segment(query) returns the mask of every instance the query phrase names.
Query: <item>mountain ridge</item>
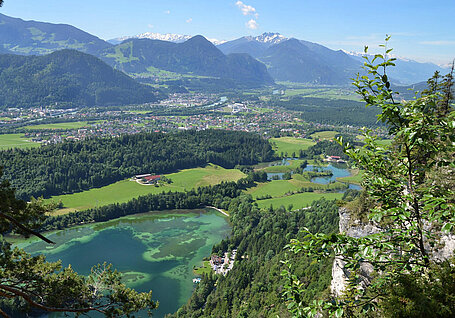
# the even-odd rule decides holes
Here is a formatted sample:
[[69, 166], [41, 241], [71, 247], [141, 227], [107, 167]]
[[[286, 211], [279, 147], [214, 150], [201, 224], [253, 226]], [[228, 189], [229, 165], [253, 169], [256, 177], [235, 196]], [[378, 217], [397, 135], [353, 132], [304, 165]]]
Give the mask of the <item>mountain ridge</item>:
[[75, 50], [66, 49], [40, 56], [29, 56], [9, 54], [0, 55], [0, 84], [3, 88], [0, 92], [0, 107], [27, 107], [53, 105], [59, 104], [60, 107], [73, 106], [99, 106], [122, 105], [151, 102], [155, 102], [164, 95], [159, 91], [141, 84], [125, 74], [113, 68], [94, 56]]
[[85, 53], [94, 54], [113, 45], [95, 36], [68, 24], [57, 24], [34, 21], [26, 21], [19, 18], [15, 18], [4, 15], [0, 13], [0, 36], [2, 52], [7, 52], [15, 54], [32, 55], [42, 55], [51, 53], [57, 50], [66, 49], [76, 49]]

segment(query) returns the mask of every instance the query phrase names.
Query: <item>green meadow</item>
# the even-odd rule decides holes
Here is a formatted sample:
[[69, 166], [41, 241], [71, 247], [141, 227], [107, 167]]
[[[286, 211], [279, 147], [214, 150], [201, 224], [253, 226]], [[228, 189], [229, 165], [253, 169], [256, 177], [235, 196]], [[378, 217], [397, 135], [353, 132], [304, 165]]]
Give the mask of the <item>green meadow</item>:
[[312, 140], [306, 139], [297, 138], [289, 137], [281, 137], [279, 138], [271, 138], [270, 141], [272, 144], [276, 154], [280, 155], [282, 153], [286, 153], [290, 156], [293, 153], [298, 154], [300, 150], [306, 150], [311, 146], [315, 144]]
[[282, 197], [256, 201], [259, 208], [266, 209], [270, 207], [271, 205], [275, 208], [279, 208], [281, 206], [288, 208], [292, 203], [293, 207], [292, 210], [303, 208], [311, 205], [312, 202], [319, 199], [324, 198], [329, 199], [327, 200], [341, 199], [344, 193], [312, 193], [306, 192]]
[[299, 167], [303, 160], [291, 160], [289, 165], [279, 165], [264, 167], [266, 168], [262, 169], [268, 173], [283, 173], [294, 170], [298, 167]]
[[14, 148], [25, 148], [38, 147], [41, 145], [38, 143], [36, 143], [29, 140], [25, 138], [23, 134], [2, 134], [4, 135], [0, 135], [0, 150], [4, 150]]
[[235, 181], [245, 176], [241, 171], [234, 169], [225, 169], [215, 165], [210, 164], [205, 167], [186, 169], [165, 176], [174, 181], [170, 184], [160, 185], [158, 188], [153, 185], [140, 185], [136, 181], [124, 180], [99, 188], [95, 188], [90, 190], [72, 194], [55, 196], [47, 200], [50, 200], [63, 203], [63, 209], [53, 212], [56, 214], [63, 214], [77, 210], [81, 210], [109, 204], [126, 202], [141, 195], [154, 194], [170, 191], [182, 191], [187, 190], [201, 186], [212, 185], [220, 183], [223, 181]]
[[255, 199], [258, 197], [263, 197], [269, 195], [275, 198], [281, 197], [293, 192], [297, 192], [302, 188], [312, 188], [316, 191], [322, 191], [342, 185], [339, 181], [328, 185], [315, 183], [312, 182], [308, 179], [303, 176], [298, 174], [294, 174], [290, 180], [274, 180], [262, 183], [258, 183], [256, 187], [251, 188], [247, 190], [247, 193], [252, 195], [253, 199]]
[[338, 181], [351, 183], [360, 185], [363, 179], [363, 175], [364, 171], [363, 170], [353, 169], [354, 170], [350, 170], [351, 174], [351, 176], [345, 177], [341, 177], [337, 178]]
[[24, 127], [25, 129], [34, 130], [39, 130], [60, 129], [76, 129], [84, 127], [88, 127], [92, 124], [91, 122], [83, 121], [79, 121], [75, 122], [66, 122], [62, 123], [46, 124], [33, 125]]
[[339, 132], [335, 131], [319, 131], [321, 132], [317, 132], [311, 135], [312, 138], [318, 140], [333, 140], [338, 133], [339, 135]]

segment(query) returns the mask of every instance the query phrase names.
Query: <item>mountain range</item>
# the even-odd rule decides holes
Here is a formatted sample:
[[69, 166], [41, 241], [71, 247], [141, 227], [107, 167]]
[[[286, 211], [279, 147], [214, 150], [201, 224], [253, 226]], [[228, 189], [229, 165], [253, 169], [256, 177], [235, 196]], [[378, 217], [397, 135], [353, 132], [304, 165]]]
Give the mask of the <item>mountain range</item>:
[[[287, 37], [277, 33], [265, 33], [257, 37], [247, 36], [221, 43], [215, 40], [208, 40], [200, 36], [191, 37], [187, 35], [148, 33], [111, 40], [111, 43], [69, 25], [38, 22], [13, 18], [0, 14], [0, 54], [9, 53], [28, 55], [41, 55], [63, 49], [74, 49], [97, 56], [110, 65], [131, 75], [144, 79], [157, 80], [161, 71], [173, 73], [179, 79], [191, 77], [195, 78], [206, 77], [240, 85], [255, 86], [271, 84], [275, 81], [289, 81], [314, 84], [347, 85], [352, 77], [361, 70], [362, 62], [360, 56], [340, 50], [335, 51], [319, 44]], [[396, 68], [391, 68], [389, 75], [395, 84], [410, 84], [423, 81], [432, 75], [435, 70], [443, 71], [438, 65], [398, 59]]]
[[125, 72], [134, 74], [143, 73], [147, 73], [150, 67], [154, 68], [182, 74], [188, 74], [233, 80], [242, 83], [254, 85], [261, 84], [273, 84], [273, 80], [268, 73], [265, 66], [247, 54], [231, 54], [225, 55], [209, 41], [199, 34], [182, 43], [174, 43], [165, 41], [145, 39], [129, 39], [114, 47], [101, 52], [100, 57], [108, 63], [116, 68]]
[[[109, 43], [116, 45], [126, 40], [133, 39], [144, 39], [159, 40], [177, 43], [182, 43], [188, 40], [194, 36], [188, 35], [184, 35], [168, 33], [164, 34], [147, 32], [132, 36], [125, 36], [108, 40]], [[219, 41], [221, 40], [206, 38], [215, 45], [219, 45], [227, 41]]]

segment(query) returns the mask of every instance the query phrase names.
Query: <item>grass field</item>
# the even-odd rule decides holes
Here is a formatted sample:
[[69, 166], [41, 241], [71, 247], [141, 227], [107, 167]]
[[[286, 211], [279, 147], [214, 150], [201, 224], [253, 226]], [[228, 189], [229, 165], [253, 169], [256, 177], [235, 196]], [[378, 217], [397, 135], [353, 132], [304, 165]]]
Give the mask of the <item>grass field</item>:
[[259, 183], [256, 187], [248, 189], [247, 193], [252, 195], [253, 199], [255, 199], [258, 197], [263, 197], [268, 194], [274, 198], [281, 197], [288, 193], [300, 190], [302, 188], [312, 188], [315, 190], [321, 190], [330, 189], [330, 187], [341, 186], [338, 182], [328, 185], [314, 183], [300, 175], [297, 174], [292, 176], [292, 179], [288, 180], [275, 180], [263, 183]]
[[267, 167], [266, 166], [263, 170], [269, 173], [283, 173], [294, 170], [304, 161], [302, 160], [292, 160], [289, 165], [279, 165]]
[[340, 199], [344, 195], [341, 193], [310, 193], [302, 193], [283, 197], [263, 200], [256, 201], [259, 207], [265, 209], [269, 208], [272, 205], [274, 208], [278, 208], [283, 205], [286, 209], [291, 203], [293, 206], [293, 210], [303, 208], [311, 205], [312, 201], [323, 198], [323, 197], [329, 200]]
[[4, 150], [12, 148], [25, 148], [38, 147], [41, 145], [38, 143], [32, 142], [26, 139], [25, 139], [23, 134], [3, 134], [5, 135], [0, 135], [0, 150]]
[[234, 169], [227, 169], [211, 164], [205, 167], [181, 170], [181, 171], [167, 175], [174, 183], [168, 184], [158, 187], [151, 185], [141, 185], [134, 181], [127, 180], [123, 180], [101, 188], [95, 188], [90, 190], [72, 194], [56, 196], [49, 199], [57, 202], [62, 201], [64, 208], [55, 212], [55, 214], [63, 214], [74, 211], [115, 203], [121, 203], [126, 202], [136, 197], [152, 193], [160, 193], [166, 191], [183, 191], [186, 189], [190, 189], [201, 186], [217, 184], [223, 181], [232, 181], [237, 180], [245, 176], [241, 171]]
[[270, 142], [275, 144], [274, 149], [279, 156], [282, 152], [283, 154], [287, 153], [290, 157], [294, 152], [297, 156], [300, 150], [306, 150], [311, 146], [315, 144], [312, 140], [289, 137], [283, 137], [279, 138], [270, 138]]
[[90, 126], [90, 123], [85, 121], [79, 121], [75, 122], [71, 122], [59, 123], [49, 124], [33, 125], [24, 127], [25, 129], [34, 130], [63, 129], [76, 129], [84, 127]]
[[363, 170], [362, 170], [354, 169], [356, 170], [351, 170], [351, 176], [337, 178], [338, 181], [346, 182], [360, 185], [363, 179]]
[[312, 138], [318, 140], [318, 139], [323, 140], [333, 140], [338, 133], [339, 135], [339, 132], [335, 131], [319, 131], [321, 132], [317, 132], [311, 135]]
[[197, 275], [201, 276], [204, 274], [209, 274], [213, 271], [210, 265], [210, 262], [208, 261], [203, 261], [203, 265], [202, 267], [198, 267], [193, 270], [194, 274]]

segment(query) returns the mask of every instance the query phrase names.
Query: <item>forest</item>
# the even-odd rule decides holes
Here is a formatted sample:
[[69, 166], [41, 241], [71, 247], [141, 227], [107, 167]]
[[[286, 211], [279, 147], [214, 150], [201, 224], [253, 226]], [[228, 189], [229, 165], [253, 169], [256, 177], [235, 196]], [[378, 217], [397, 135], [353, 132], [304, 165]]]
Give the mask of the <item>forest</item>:
[[10, 180], [13, 187], [17, 188], [17, 197], [28, 200], [32, 197], [44, 197], [87, 190], [94, 187], [101, 187], [138, 174], [149, 173], [162, 174], [176, 171], [180, 169], [191, 168], [211, 163], [219, 165], [225, 168], [232, 168], [237, 165], [249, 165], [272, 160], [274, 155], [270, 144], [260, 136], [243, 132], [214, 130], [190, 131], [166, 134], [158, 133], [143, 133], [132, 135], [126, 135], [116, 138], [93, 138], [80, 141], [68, 141], [60, 144], [25, 150], [20, 148], [0, 152], [0, 161], [4, 167], [3, 179]]
[[[312, 230], [327, 233], [335, 233], [338, 229], [338, 208], [334, 201], [321, 200], [313, 202], [311, 209], [297, 211], [290, 213], [283, 208], [269, 211], [265, 213], [260, 211], [251, 203], [251, 199], [247, 196], [242, 196], [232, 200], [229, 207], [230, 217], [232, 224], [232, 235], [213, 248], [212, 252], [220, 254], [224, 251], [230, 251], [237, 248], [236, 265], [226, 276], [205, 275], [187, 304], [182, 307], [174, 314], [167, 317], [274, 317], [278, 315], [282, 317], [290, 317], [283, 295], [283, 286], [286, 280], [281, 276], [281, 272], [284, 267], [282, 260], [295, 260], [295, 256], [285, 248], [290, 239], [299, 237], [299, 229], [306, 227]], [[331, 279], [331, 260], [317, 263], [306, 257], [299, 257], [298, 265], [293, 267], [293, 273], [304, 278], [305, 292], [300, 296], [304, 302], [308, 302], [326, 291]]]
[[1, 108], [12, 107], [21, 107], [28, 108], [34, 106], [58, 105], [58, 107], [124, 105], [154, 102], [165, 97], [163, 93], [149, 86], [143, 85], [119, 71], [112, 68], [94, 56], [73, 50], [62, 50], [43, 56], [0, 55], [0, 83], [2, 87], [0, 94], [0, 102]]
[[380, 112], [377, 107], [372, 107], [366, 108], [365, 103], [357, 101], [341, 99], [334, 100], [326, 98], [294, 96], [286, 100], [273, 100], [274, 105], [290, 110], [302, 112], [302, 117], [305, 121], [321, 123], [321, 124], [344, 125], [375, 127], [382, 125], [383, 124], [377, 121], [377, 116]]

